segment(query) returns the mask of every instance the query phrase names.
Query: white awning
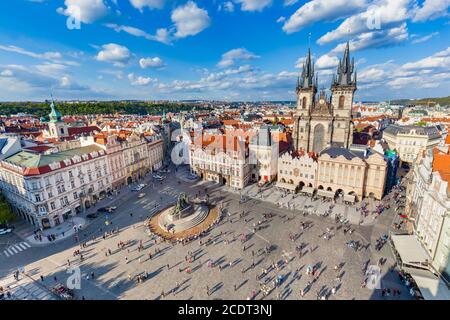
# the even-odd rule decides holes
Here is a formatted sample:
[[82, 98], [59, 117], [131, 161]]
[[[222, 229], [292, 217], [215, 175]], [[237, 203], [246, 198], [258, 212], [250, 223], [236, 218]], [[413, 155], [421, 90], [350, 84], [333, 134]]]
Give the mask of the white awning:
[[350, 202], [354, 203], [352, 202], [355, 202], [355, 196], [353, 195], [344, 195], [344, 201]]
[[417, 239], [415, 235], [392, 235], [391, 237], [395, 248], [398, 253], [403, 264], [406, 264], [420, 266], [426, 265], [428, 260], [430, 259], [425, 250], [421, 245]]
[[331, 198], [334, 198], [335, 194], [334, 192], [330, 191], [322, 190], [318, 190], [317, 195]]
[[314, 188], [312, 187], [308, 187], [304, 186], [301, 190], [301, 192], [303, 192], [309, 194], [313, 194], [314, 192]]
[[450, 301], [450, 291], [444, 282], [431, 272], [426, 270], [422, 270], [413, 268], [404, 268], [404, 271], [412, 276], [425, 300], [445, 300]]

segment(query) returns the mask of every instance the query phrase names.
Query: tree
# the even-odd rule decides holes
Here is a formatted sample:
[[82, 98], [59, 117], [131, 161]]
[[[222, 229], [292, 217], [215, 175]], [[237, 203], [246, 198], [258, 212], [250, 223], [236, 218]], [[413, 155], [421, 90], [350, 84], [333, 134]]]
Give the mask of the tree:
[[422, 127], [426, 126], [426, 122], [424, 121], [420, 121], [414, 124], [417, 126], [421, 126]]
[[16, 217], [12, 211], [10, 206], [5, 200], [5, 199], [1, 193], [0, 195], [0, 224], [9, 223], [15, 220]]

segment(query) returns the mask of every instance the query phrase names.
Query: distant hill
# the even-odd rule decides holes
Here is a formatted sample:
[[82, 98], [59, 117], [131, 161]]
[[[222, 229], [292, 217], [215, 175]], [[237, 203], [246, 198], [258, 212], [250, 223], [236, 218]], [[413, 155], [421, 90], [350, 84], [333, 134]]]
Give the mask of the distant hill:
[[450, 105], [450, 96], [446, 96], [448, 97], [430, 98], [415, 99], [413, 100], [407, 99], [393, 100], [392, 99], [391, 104], [410, 105], [419, 105], [436, 104], [440, 104], [441, 106]]

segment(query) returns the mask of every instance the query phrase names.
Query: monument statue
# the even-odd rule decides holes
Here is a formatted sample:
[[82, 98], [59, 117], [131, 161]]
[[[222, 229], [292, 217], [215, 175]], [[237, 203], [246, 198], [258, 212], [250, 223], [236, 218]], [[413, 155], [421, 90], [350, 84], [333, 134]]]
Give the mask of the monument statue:
[[177, 202], [175, 206], [170, 213], [170, 214], [173, 218], [177, 218], [179, 219], [188, 215], [193, 212], [192, 211], [192, 206], [190, 202], [186, 193], [181, 193], [178, 198]]

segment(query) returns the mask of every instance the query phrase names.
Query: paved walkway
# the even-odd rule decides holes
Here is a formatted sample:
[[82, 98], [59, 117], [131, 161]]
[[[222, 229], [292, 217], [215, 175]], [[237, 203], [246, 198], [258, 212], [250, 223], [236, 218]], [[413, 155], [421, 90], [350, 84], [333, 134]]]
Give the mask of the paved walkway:
[[[88, 209], [84, 212], [65, 221], [59, 225], [42, 231], [42, 239], [40, 240], [34, 238], [34, 232], [36, 229], [34, 226], [23, 220], [15, 223], [14, 233], [25, 241], [29, 242], [32, 245], [48, 245], [73, 236], [75, 232], [74, 227], [75, 226], [81, 227], [82, 229], [89, 225], [90, 221], [85, 218], [88, 214], [96, 212], [98, 208], [102, 207], [113, 206], [118, 203], [125, 202], [127, 201], [137, 194], [130, 190], [136, 185], [140, 183], [147, 183], [147, 188], [154, 183], [150, 174], [138, 182], [123, 188], [116, 194], [114, 196], [108, 197], [98, 201], [95, 205]], [[53, 234], [57, 237], [55, 241], [49, 241], [46, 235], [50, 235]]]
[[[72, 236], [78, 231], [75, 230], [82, 230], [86, 223], [86, 221], [83, 217], [73, 217], [65, 221], [59, 225], [55, 227], [49, 229], [43, 230], [41, 233], [40, 231], [41, 237], [39, 238], [34, 235], [29, 235], [26, 239], [30, 244], [35, 245], [47, 245], [51, 243], [63, 240]], [[55, 235], [56, 239], [50, 242], [47, 236], [53, 235], [51, 234]]]
[[337, 214], [346, 219], [352, 224], [373, 225], [376, 219], [376, 214], [370, 214], [366, 217], [362, 217], [360, 212], [359, 209], [364, 202], [368, 203], [369, 212], [371, 212], [375, 209], [379, 202], [375, 200], [369, 199], [364, 200], [363, 202], [352, 205], [343, 204], [339, 199], [336, 204], [332, 201], [314, 200], [310, 197], [305, 196], [298, 194], [294, 194], [286, 193], [275, 188], [276, 187], [263, 188], [259, 193], [259, 188], [256, 184], [252, 184], [239, 191], [223, 185], [222, 189], [227, 192], [230, 192], [254, 199], [269, 202], [276, 205], [280, 208], [285, 208], [292, 211], [299, 210], [306, 211], [311, 214], [321, 215], [330, 210], [330, 205], [334, 205], [329, 216], [333, 219]]
[[6, 278], [0, 279], [0, 286], [4, 288], [5, 294], [9, 291], [11, 294], [10, 300], [58, 300], [58, 298], [48, 289], [44, 286], [34, 281], [30, 278], [21, 274], [18, 281], [14, 279], [12, 275]]
[[[46, 277], [43, 283], [49, 288], [55, 283], [54, 276], [63, 284], [68, 278], [67, 259], [73, 267], [81, 267], [81, 289], [76, 290], [76, 298], [98, 299], [247, 299], [255, 291], [257, 295], [254, 299], [262, 299], [262, 284], [273, 289], [265, 299], [316, 299], [319, 294], [327, 294], [330, 299], [408, 299], [407, 292], [398, 281], [398, 275], [389, 268], [395, 263], [387, 245], [377, 252], [373, 247], [376, 239], [386, 233], [393, 215], [393, 207], [381, 216], [373, 226], [353, 226], [353, 233], [346, 232], [340, 224], [313, 214], [305, 218], [296, 211], [279, 208], [274, 204], [256, 199], [240, 203], [238, 193], [224, 192], [223, 187], [210, 182], [178, 183], [175, 175], [169, 175], [162, 185], [150, 186], [144, 189], [145, 198], [138, 198], [136, 192], [126, 201], [119, 199], [117, 211], [111, 218], [118, 232], [103, 238], [104, 231], [109, 231], [113, 226], [98, 230], [103, 221], [98, 220], [87, 227], [82, 240], [88, 240], [87, 247], [82, 248], [70, 241], [62, 242], [60, 246], [35, 248], [25, 255], [15, 255], [7, 261], [15, 260], [14, 269], [8, 270], [8, 275], [19, 266], [23, 266], [28, 275], [36, 280], [34, 284], [40, 284], [39, 275]], [[207, 191], [214, 203], [223, 203], [225, 210], [225, 218], [201, 240], [173, 246], [148, 236], [142, 223], [155, 208], [158, 203], [163, 207], [175, 201], [176, 195], [182, 192], [193, 195]], [[381, 287], [386, 288], [400, 288], [403, 294], [392, 297], [382, 297], [380, 291], [361, 287], [361, 282], [365, 277], [363, 266], [376, 264], [382, 256], [388, 259], [381, 271]], [[305, 274], [308, 266], [317, 266], [317, 277]], [[348, 241], [358, 242], [361, 246], [356, 251], [347, 245]], [[147, 280], [137, 284], [136, 276], [147, 274]], [[339, 263], [343, 264], [339, 275], [332, 268]], [[84, 259], [72, 254], [77, 248], [82, 251]], [[128, 243], [122, 250], [118, 246], [119, 242]], [[291, 195], [282, 199], [301, 200]], [[335, 295], [329, 293], [334, 286], [338, 290]], [[311, 204], [319, 209], [321, 200]], [[283, 280], [278, 284], [273, 282], [281, 276]], [[247, 236], [247, 241], [241, 242], [243, 233]], [[267, 219], [263, 216], [268, 213], [275, 214]], [[308, 205], [308, 199], [304, 197], [302, 204]], [[262, 269], [268, 269], [267, 273], [261, 277]], [[273, 269], [272, 264], [277, 264], [278, 268]], [[141, 244], [145, 250], [137, 249]], [[325, 234], [332, 236], [326, 240]], [[105, 254], [111, 248], [111, 254]], [[244, 210], [245, 216], [240, 216]]]

